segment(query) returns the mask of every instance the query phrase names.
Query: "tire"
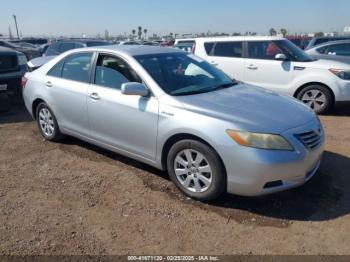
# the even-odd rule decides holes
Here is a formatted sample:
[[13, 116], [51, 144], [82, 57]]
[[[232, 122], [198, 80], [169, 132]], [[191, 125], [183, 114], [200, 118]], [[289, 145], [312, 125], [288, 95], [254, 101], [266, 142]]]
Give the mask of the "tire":
[[326, 87], [321, 85], [310, 85], [304, 88], [298, 93], [297, 98], [314, 110], [316, 114], [323, 114], [327, 112], [332, 107], [334, 100], [333, 102], [333, 97], [330, 90]]
[[[209, 146], [201, 142], [194, 140], [183, 140], [176, 143], [171, 147], [167, 157], [167, 167], [170, 178], [179, 189], [186, 195], [200, 201], [211, 201], [217, 199], [226, 189], [226, 174], [222, 163], [216, 152]], [[189, 162], [187, 158], [191, 158]]]
[[62, 133], [60, 132], [58, 124], [56, 118], [53, 113], [51, 109], [43, 102], [37, 106], [36, 113], [36, 119], [38, 126], [40, 132], [45, 139], [49, 141], [55, 142], [61, 140], [63, 137]]

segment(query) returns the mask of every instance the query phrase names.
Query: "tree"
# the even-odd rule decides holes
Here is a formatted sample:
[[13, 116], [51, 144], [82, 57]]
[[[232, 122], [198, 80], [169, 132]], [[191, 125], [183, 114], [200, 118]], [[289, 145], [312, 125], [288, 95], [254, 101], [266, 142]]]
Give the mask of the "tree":
[[141, 39], [142, 35], [142, 27], [140, 26], [138, 26], [138, 38]]
[[135, 36], [136, 32], [136, 30], [134, 28], [132, 31], [133, 38]]
[[324, 35], [324, 33], [322, 32], [316, 32], [314, 36], [317, 37], [323, 37]]
[[270, 35], [272, 36], [276, 36], [277, 35], [277, 31], [273, 28], [272, 27], [269, 31]]
[[280, 30], [280, 31], [284, 38], [287, 34], [287, 30], [283, 28]]
[[145, 38], [147, 38], [147, 34], [148, 30], [146, 28], [143, 30]]

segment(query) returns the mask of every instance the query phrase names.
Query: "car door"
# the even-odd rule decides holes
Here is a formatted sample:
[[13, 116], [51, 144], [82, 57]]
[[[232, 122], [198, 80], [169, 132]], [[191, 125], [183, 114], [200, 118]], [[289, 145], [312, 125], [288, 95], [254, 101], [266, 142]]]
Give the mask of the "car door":
[[204, 44], [204, 46], [208, 56], [209, 62], [223, 71], [232, 78], [238, 80], [244, 80], [244, 68], [243, 47], [243, 43], [240, 41], [237, 42], [208, 42]]
[[59, 123], [60, 127], [77, 134], [85, 136], [89, 136], [89, 125], [87, 115], [87, 93], [90, 80], [92, 64], [93, 53], [89, 52], [83, 52], [70, 55], [56, 64], [48, 73], [44, 80], [47, 90], [48, 88], [51, 95], [50, 107], [52, 106]]
[[101, 143], [111, 146], [128, 153], [150, 160], [155, 160], [158, 119], [158, 101], [152, 94], [148, 97], [132, 96], [123, 95], [121, 92], [121, 87], [123, 83], [134, 82], [143, 82], [140, 78], [127, 62], [117, 56], [108, 54], [100, 54], [96, 61], [94, 83], [89, 87], [88, 110], [88, 115], [92, 134], [92, 138]]
[[288, 94], [289, 88], [292, 82], [294, 74], [293, 71], [293, 62], [289, 60], [284, 61], [276, 60], [275, 57], [278, 54], [285, 54], [273, 41], [252, 41], [247, 43], [247, 57], [245, 60], [245, 76], [244, 81], [247, 83], [266, 88], [274, 91]]

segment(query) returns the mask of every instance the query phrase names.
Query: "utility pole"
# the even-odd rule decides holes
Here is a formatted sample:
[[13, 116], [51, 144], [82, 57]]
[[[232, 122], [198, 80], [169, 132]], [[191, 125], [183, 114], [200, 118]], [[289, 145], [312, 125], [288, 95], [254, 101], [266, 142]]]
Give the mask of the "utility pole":
[[16, 15], [13, 15], [13, 16], [15, 23], [17, 35], [18, 40], [20, 38], [19, 35], [18, 27], [17, 22]]

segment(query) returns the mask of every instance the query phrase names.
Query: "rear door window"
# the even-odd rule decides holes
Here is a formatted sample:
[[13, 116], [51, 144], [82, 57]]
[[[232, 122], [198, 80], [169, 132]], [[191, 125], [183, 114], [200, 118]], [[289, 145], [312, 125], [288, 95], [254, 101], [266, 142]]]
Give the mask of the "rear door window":
[[80, 53], [76, 54], [73, 54], [66, 58], [63, 66], [62, 73], [62, 78], [70, 80], [72, 80], [80, 82], [89, 83], [90, 81], [90, 74], [93, 54], [91, 53]]
[[236, 58], [242, 57], [243, 52], [242, 43], [243, 42], [219, 42], [215, 44], [213, 52], [213, 56], [226, 57], [238, 57]]
[[241, 58], [243, 54], [243, 43], [241, 42], [218, 42], [214, 43], [206, 43], [204, 44], [205, 48], [206, 51], [209, 56], [226, 57], [232, 57]]

